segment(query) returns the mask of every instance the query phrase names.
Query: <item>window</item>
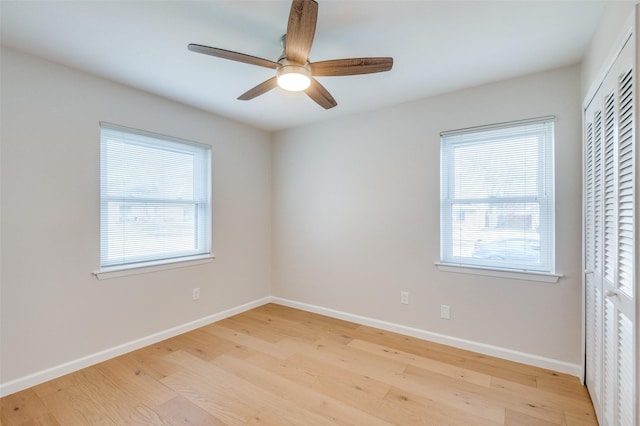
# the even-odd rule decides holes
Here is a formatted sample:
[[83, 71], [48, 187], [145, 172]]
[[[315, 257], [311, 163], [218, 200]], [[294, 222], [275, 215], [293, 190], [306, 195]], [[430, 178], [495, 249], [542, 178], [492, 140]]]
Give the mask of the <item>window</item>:
[[536, 119], [441, 133], [441, 263], [445, 264], [527, 272], [554, 273], [554, 224], [553, 141], [554, 117]]
[[101, 270], [121, 269], [196, 259], [211, 255], [211, 243], [210, 146], [109, 124], [101, 123]]

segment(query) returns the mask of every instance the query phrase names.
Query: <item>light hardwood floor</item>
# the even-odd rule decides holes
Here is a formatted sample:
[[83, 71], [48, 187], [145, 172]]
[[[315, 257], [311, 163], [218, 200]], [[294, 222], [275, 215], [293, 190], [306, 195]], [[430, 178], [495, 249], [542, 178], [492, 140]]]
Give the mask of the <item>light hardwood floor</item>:
[[3, 398], [1, 404], [2, 425], [130, 425], [134, 424], [173, 425], [326, 425], [330, 424], [371, 426], [376, 425], [554, 425], [580, 426], [597, 424], [587, 391], [575, 377], [511, 362], [273, 304], [269, 304]]

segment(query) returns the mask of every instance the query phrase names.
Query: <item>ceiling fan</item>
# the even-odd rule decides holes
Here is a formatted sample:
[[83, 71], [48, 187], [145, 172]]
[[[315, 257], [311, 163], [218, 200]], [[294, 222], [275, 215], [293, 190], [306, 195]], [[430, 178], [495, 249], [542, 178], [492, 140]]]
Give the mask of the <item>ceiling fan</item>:
[[241, 100], [249, 100], [261, 95], [278, 86], [291, 91], [304, 91], [313, 100], [327, 110], [338, 105], [331, 93], [313, 77], [322, 76], [341, 76], [365, 74], [389, 71], [393, 64], [393, 57], [375, 57], [355, 58], [310, 62], [308, 58], [311, 49], [316, 27], [318, 8], [316, 0], [293, 0], [289, 16], [286, 34], [282, 38], [283, 52], [276, 62], [224, 49], [195, 44], [188, 44], [188, 50], [217, 57], [269, 68], [277, 70], [275, 76], [254, 87], [237, 98]]

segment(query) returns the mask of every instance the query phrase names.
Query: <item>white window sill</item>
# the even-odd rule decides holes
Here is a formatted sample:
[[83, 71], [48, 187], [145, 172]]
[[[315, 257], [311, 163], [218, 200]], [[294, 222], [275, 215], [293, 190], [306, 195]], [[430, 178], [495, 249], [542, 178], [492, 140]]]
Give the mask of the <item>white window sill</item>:
[[543, 282], [552, 283], [557, 283], [562, 276], [561, 274], [555, 274], [531, 271], [518, 271], [499, 269], [486, 268], [474, 266], [465, 266], [436, 262], [435, 264], [440, 271], [476, 275], [489, 276], [522, 280]]
[[208, 263], [215, 259], [216, 255], [205, 255], [201, 256], [194, 256], [175, 260], [160, 262], [148, 262], [135, 265], [130, 265], [116, 266], [103, 268], [99, 271], [93, 273], [97, 279], [101, 280], [146, 273], [154, 272], [163, 270], [180, 268]]

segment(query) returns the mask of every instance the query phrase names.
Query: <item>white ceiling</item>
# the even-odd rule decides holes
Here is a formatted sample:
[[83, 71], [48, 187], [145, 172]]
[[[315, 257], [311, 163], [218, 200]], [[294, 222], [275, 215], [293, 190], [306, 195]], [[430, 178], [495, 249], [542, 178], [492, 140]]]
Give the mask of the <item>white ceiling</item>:
[[606, 0], [504, 1], [354, 1], [320, 0], [316, 34], [310, 56], [311, 61], [372, 56], [392, 56], [395, 65], [390, 72], [357, 76], [317, 78], [337, 100], [339, 106], [325, 111], [302, 93], [293, 93], [277, 88], [251, 101], [237, 101], [237, 97], [248, 89], [273, 76], [273, 70], [189, 52], [186, 44], [196, 43], [232, 50], [276, 61], [281, 52], [280, 38], [286, 30], [290, 1], [22, 1], [0, 0], [1, 45], [29, 53], [267, 130], [278, 130], [427, 97], [463, 88], [576, 63], [581, 60], [602, 14]]

